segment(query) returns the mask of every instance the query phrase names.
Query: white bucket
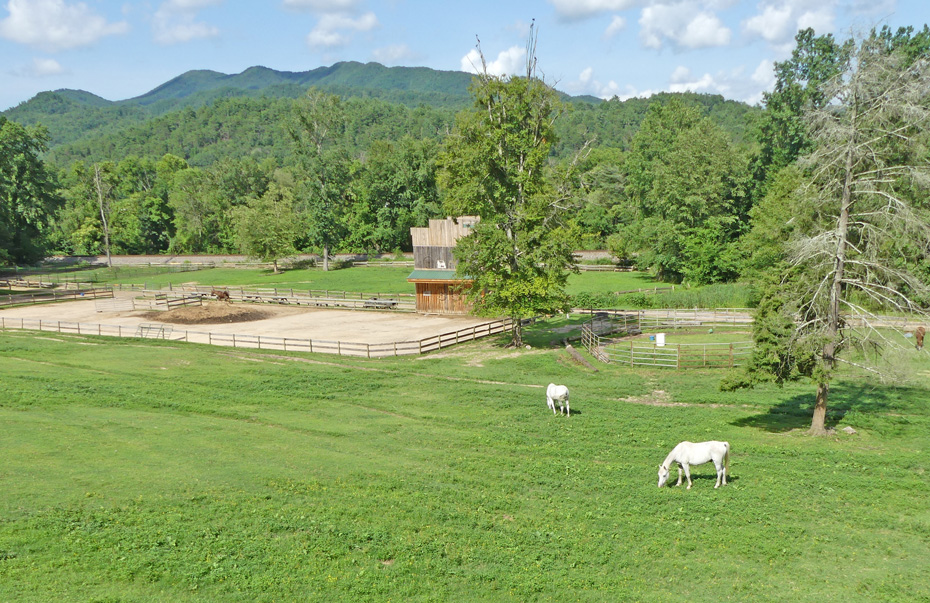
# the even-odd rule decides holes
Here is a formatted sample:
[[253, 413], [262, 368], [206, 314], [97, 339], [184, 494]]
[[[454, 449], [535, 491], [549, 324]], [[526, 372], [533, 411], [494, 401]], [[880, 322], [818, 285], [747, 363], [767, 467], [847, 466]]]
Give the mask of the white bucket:
[[659, 347], [664, 347], [665, 345], [665, 333], [657, 333], [656, 336], [656, 346]]

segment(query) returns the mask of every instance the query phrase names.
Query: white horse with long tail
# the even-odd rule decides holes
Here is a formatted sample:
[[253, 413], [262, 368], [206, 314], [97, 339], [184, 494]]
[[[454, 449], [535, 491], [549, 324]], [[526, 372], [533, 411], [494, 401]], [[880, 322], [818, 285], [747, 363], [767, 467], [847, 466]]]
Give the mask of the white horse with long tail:
[[560, 412], [570, 417], [569, 396], [569, 391], [567, 386], [550, 383], [547, 388], [546, 392], [548, 408], [552, 409], [554, 414], [556, 414], [556, 402], [559, 403]]
[[669, 478], [671, 463], [678, 463], [678, 480], [676, 485], [682, 485], [682, 469], [688, 481], [687, 489], [692, 488], [692, 481], [690, 475], [690, 466], [703, 464], [712, 461], [715, 466], [717, 475], [716, 488], [727, 483], [726, 479], [728, 470], [730, 446], [728, 442], [718, 441], [711, 441], [696, 443], [685, 441], [675, 446], [660, 466], [658, 473], [658, 488], [664, 486]]

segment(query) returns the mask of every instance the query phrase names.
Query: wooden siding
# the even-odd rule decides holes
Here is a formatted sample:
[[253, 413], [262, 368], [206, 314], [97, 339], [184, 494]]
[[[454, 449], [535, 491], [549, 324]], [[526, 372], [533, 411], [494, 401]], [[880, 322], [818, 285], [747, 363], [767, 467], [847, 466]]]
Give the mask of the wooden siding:
[[453, 247], [419, 246], [414, 246], [414, 267], [418, 269], [445, 269], [454, 270], [456, 265], [452, 251]]
[[458, 283], [422, 282], [416, 282], [416, 301], [417, 311], [421, 313], [438, 314], [468, 314], [470, 309], [466, 301], [464, 294], [457, 291]]
[[429, 220], [429, 228], [411, 228], [411, 234], [413, 247], [454, 247], [456, 239], [469, 234], [474, 224], [478, 221], [478, 217], [470, 216], [458, 217], [457, 223], [450, 218], [442, 220]]

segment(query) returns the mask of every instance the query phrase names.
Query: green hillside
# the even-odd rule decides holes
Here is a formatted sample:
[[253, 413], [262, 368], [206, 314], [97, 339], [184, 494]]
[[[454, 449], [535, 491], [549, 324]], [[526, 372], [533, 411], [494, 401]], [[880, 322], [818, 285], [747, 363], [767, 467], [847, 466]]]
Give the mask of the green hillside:
[[[440, 71], [423, 67], [386, 67], [377, 63], [344, 62], [303, 72], [290, 72], [255, 66], [233, 76], [209, 70], [191, 70], [138, 97], [112, 102], [80, 89], [44, 92], [0, 115], [27, 126], [41, 124], [50, 131], [50, 161], [63, 167], [78, 159], [118, 161], [128, 155], [158, 158], [167, 152], [182, 156], [194, 165], [208, 165], [225, 156], [274, 157], [280, 161], [288, 151], [282, 127], [291, 111], [292, 102], [312, 86], [354, 101], [353, 142], [363, 148], [372, 140], [394, 140], [406, 134], [432, 138], [451, 127], [454, 113], [472, 104], [468, 89], [473, 76], [464, 72]], [[648, 99], [602, 101], [594, 97], [561, 95], [570, 103], [570, 111], [558, 121], [560, 144], [554, 149], [557, 156], [566, 156], [592, 138], [600, 146], [625, 148], [652, 104], [678, 98], [695, 105], [739, 142], [746, 142], [756, 110], [742, 103], [726, 100], [720, 96], [687, 93], [657, 95]]]
[[470, 105], [468, 90], [472, 76], [463, 72], [438, 71], [426, 68], [388, 67], [375, 63], [344, 62], [304, 72], [285, 72], [257, 66], [233, 75], [207, 70], [189, 71], [140, 96], [120, 101], [110, 101], [81, 90], [62, 90], [41, 93], [29, 100], [0, 114], [11, 120], [27, 126], [41, 123], [49, 129], [52, 148], [90, 137], [105, 135], [134, 124], [181, 109], [205, 107], [223, 98], [238, 97], [297, 98], [312, 86], [346, 97], [376, 98], [413, 107], [423, 105], [460, 109]]

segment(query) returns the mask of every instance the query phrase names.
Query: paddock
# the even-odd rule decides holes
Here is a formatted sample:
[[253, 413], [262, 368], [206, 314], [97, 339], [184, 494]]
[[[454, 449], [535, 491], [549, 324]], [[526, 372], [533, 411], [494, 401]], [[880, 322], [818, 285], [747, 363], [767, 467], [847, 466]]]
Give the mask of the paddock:
[[[103, 325], [99, 333], [126, 336], [141, 332], [155, 332], [151, 325], [167, 325], [161, 332], [175, 333], [194, 332], [198, 338], [184, 337], [183, 340], [217, 343], [239, 337], [238, 345], [243, 346], [252, 341], [260, 345], [258, 338], [319, 341], [335, 344], [348, 343], [383, 346], [400, 342], [414, 342], [430, 339], [442, 340], [442, 346], [467, 340], [471, 334], [488, 324], [488, 319], [469, 316], [424, 316], [411, 313], [372, 310], [364, 311], [341, 309], [286, 306], [270, 304], [235, 304], [237, 308], [247, 307], [263, 314], [260, 319], [232, 322], [180, 324], [165, 320], [149, 311], [129, 310], [128, 306], [110, 305], [114, 310], [100, 311], [94, 300], [14, 307], [0, 310], [0, 325], [9, 328], [35, 328], [28, 325], [42, 323], [41, 330], [55, 330], [54, 324], [68, 325], [61, 332], [94, 333], [94, 325]], [[206, 302], [204, 307], [218, 306], [229, 307], [225, 302]], [[117, 299], [130, 296], [117, 294]]]

